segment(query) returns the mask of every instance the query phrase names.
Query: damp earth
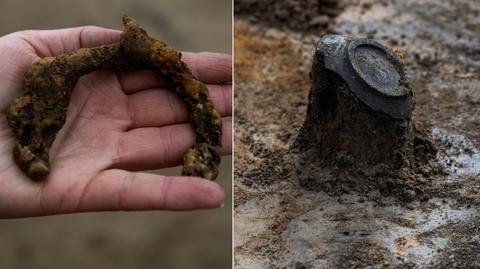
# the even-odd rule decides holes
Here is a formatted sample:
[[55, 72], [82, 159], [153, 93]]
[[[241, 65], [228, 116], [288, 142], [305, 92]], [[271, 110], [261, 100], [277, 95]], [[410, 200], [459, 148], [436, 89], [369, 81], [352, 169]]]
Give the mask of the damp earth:
[[[345, 0], [332, 5], [332, 1], [320, 1], [319, 7], [306, 12], [299, 12], [308, 1], [276, 1], [274, 11], [264, 16], [256, 10], [251, 1], [236, 1], [235, 42], [235, 116], [235, 254], [236, 268], [480, 268], [480, 192], [480, 80], [480, 7], [470, 0], [454, 1], [387, 1]], [[299, 155], [291, 151], [305, 119], [310, 88], [309, 76], [316, 43], [325, 34], [338, 34], [372, 38], [397, 51], [405, 66], [416, 99], [411, 121], [417, 133], [410, 147], [416, 149], [410, 154], [413, 162], [402, 171], [402, 178], [383, 173], [381, 168], [350, 172], [337, 168], [320, 167], [310, 158], [299, 164]]]

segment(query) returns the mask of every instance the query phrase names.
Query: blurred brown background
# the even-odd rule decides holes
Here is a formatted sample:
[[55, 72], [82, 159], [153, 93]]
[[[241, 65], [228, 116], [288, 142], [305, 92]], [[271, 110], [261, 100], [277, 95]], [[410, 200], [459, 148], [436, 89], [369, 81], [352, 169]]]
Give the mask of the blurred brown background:
[[[183, 212], [137, 212], [89, 213], [11, 220], [0, 220], [0, 268], [199, 268], [231, 268], [231, 157], [224, 157], [222, 164], [222, 169], [218, 181], [226, 192], [225, 208], [207, 211]], [[66, 1], [58, 0], [0, 0], [0, 35], [24, 29], [51, 29], [87, 25], [96, 25], [121, 29], [121, 16], [127, 14], [134, 17], [152, 35], [158, 37], [179, 49], [185, 51], [211, 51], [231, 54], [231, 0], [177, 0], [173, 1], [133, 0], [114, 1], [100, 0]], [[179, 168], [160, 171], [163, 173], [179, 174]]]

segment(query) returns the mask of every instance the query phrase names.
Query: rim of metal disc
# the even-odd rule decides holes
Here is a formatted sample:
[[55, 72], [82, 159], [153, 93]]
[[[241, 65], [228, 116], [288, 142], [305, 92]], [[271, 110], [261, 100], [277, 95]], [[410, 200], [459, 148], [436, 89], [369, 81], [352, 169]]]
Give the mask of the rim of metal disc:
[[[356, 74], [368, 85], [384, 96], [391, 97], [400, 97], [408, 94], [409, 89], [403, 85], [405, 80], [405, 73], [401, 63], [393, 52], [389, 48], [374, 40], [365, 38], [361, 38], [351, 42], [348, 47], [348, 58]], [[396, 81], [396, 87], [382, 88], [372, 76], [364, 72], [359, 58], [355, 54], [358, 48], [365, 47], [372, 51], [380, 51], [384, 60], [393, 66], [398, 76], [398, 81]]]

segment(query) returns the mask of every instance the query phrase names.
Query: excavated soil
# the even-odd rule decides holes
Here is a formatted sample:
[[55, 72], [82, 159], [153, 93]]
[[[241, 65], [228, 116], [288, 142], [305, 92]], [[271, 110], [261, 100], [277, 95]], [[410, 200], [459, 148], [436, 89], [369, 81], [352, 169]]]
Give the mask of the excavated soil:
[[[170, 268], [180, 269], [201, 268], [229, 268], [232, 262], [231, 242], [231, 217], [232, 205], [231, 201], [232, 160], [230, 156], [225, 156], [221, 163], [220, 174], [217, 180], [226, 193], [225, 208], [190, 212], [117, 212], [85, 213], [32, 218], [0, 220], [0, 268], [42, 269], [46, 268], [93, 269]], [[0, 5], [0, 34], [5, 35], [15, 31], [29, 29], [54, 29], [84, 25], [97, 25], [121, 30], [119, 19], [125, 13], [136, 17], [151, 34], [169, 42], [169, 44], [183, 51], [204, 51], [221, 52], [231, 54], [231, 16], [232, 3], [224, 0], [214, 0], [206, 2], [188, 0], [170, 1], [144, 0], [126, 0], [122, 1], [94, 0], [75, 1], [49, 0], [40, 1], [32, 0], [3, 0]], [[154, 171], [158, 173], [174, 176], [181, 174], [181, 167]], [[1, 68], [9, 68], [5, 64]]]
[[[304, 15], [298, 8], [288, 14], [293, 20], [282, 19], [275, 13], [309, 1], [276, 1], [274, 12], [259, 11], [251, 1], [237, 1], [235, 28], [235, 209], [235, 268], [480, 268], [480, 192], [480, 35], [480, 6], [471, 0], [453, 1], [377, 1], [347, 0], [335, 5], [335, 12], [322, 13], [321, 5], [314, 15]], [[416, 100], [413, 121], [419, 131], [410, 157], [414, 161], [402, 171], [402, 178], [386, 174], [379, 177], [375, 168], [352, 172], [347, 169], [318, 167], [313, 159], [301, 162], [299, 156], [291, 149], [305, 117], [309, 84], [309, 73], [315, 45], [321, 35], [333, 33], [373, 38], [402, 52]], [[320, 16], [327, 16], [326, 22], [313, 28], [311, 19]], [[332, 4], [322, 6], [331, 9]], [[433, 144], [437, 151], [428, 147]]]

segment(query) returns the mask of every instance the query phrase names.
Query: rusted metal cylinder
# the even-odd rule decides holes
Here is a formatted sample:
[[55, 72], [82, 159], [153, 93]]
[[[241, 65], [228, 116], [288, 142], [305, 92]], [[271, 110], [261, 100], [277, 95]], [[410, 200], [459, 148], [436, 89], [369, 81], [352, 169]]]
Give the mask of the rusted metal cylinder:
[[338, 35], [326, 35], [317, 44], [310, 76], [312, 85], [310, 90], [306, 118], [295, 144], [294, 148], [302, 152], [308, 152], [310, 156], [318, 157], [323, 165], [350, 166], [384, 164], [399, 168], [402, 164], [402, 154], [407, 144], [411, 126], [410, 122], [414, 103], [413, 93], [409, 86], [403, 65], [394, 52], [387, 47], [371, 39], [354, 39], [350, 37]]

